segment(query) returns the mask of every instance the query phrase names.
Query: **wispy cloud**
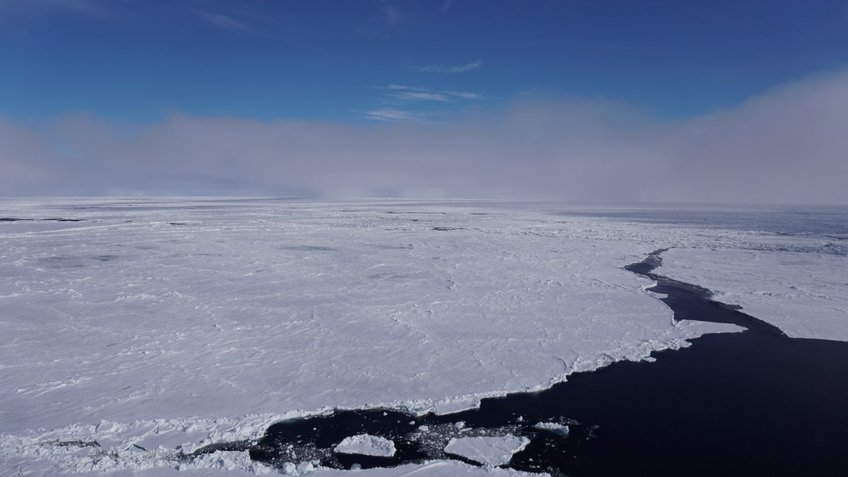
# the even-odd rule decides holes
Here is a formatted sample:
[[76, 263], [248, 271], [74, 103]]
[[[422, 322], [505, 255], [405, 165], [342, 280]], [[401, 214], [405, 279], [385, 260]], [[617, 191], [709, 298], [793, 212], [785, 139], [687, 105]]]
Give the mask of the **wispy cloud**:
[[481, 68], [483, 64], [482, 60], [479, 59], [468, 63], [460, 65], [436, 65], [438, 64], [421, 66], [415, 66], [411, 68], [413, 71], [427, 73], [444, 73], [448, 74], [461, 73], [472, 71]]
[[366, 111], [362, 114], [367, 118], [373, 120], [387, 122], [396, 122], [415, 121], [420, 120], [420, 117], [414, 113], [409, 111], [392, 108], [379, 108], [372, 110]]
[[445, 94], [437, 92], [413, 91], [400, 91], [391, 94], [392, 97], [399, 100], [408, 101], [424, 101], [445, 102], [449, 102], [450, 98]]
[[465, 91], [449, 91], [445, 93], [458, 98], [469, 100], [480, 100], [485, 98], [481, 95], [476, 93]]
[[384, 88], [390, 90], [389, 97], [400, 100], [407, 101], [423, 101], [450, 102], [456, 100], [480, 100], [484, 98], [481, 94], [465, 91], [436, 90], [431, 88], [411, 86], [395, 84], [390, 84]]
[[226, 14], [206, 11], [196, 9], [195, 12], [198, 16], [212, 26], [219, 29], [231, 32], [247, 32], [252, 30], [250, 26], [244, 22]]
[[[425, 122], [425, 117], [440, 116], [464, 102], [485, 99], [481, 94], [465, 91], [437, 90], [433, 88], [398, 84], [376, 87], [384, 92], [377, 100], [381, 107], [361, 113], [366, 119], [388, 122], [404, 122], [408, 121]], [[436, 111], [425, 103], [444, 105], [445, 111]]]

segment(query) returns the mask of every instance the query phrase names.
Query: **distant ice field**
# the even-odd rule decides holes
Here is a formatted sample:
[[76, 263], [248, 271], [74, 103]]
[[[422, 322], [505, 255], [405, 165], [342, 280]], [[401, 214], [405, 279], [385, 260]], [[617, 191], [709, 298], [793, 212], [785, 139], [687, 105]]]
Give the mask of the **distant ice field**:
[[[395, 201], [308, 202], [279, 200], [173, 199], [79, 199], [0, 202], [0, 270], [0, 465], [16, 466], [44, 474], [67, 471], [175, 468], [177, 454], [212, 442], [257, 437], [275, 420], [341, 408], [399, 406], [418, 411], [448, 412], [474, 406], [482, 397], [547, 387], [574, 372], [591, 370], [621, 359], [642, 360], [655, 350], [681, 347], [704, 333], [738, 331], [732, 326], [674, 320], [664, 304], [643, 290], [652, 283], [621, 268], [658, 248], [672, 247], [658, 273], [720, 290], [733, 285], [747, 311], [744, 296], [759, 296], [763, 320], [813, 336], [846, 339], [846, 285], [837, 270], [845, 257], [829, 253], [835, 240], [830, 233], [789, 235], [755, 230], [629, 221], [583, 215], [562, 215], [524, 205]], [[775, 318], [759, 284], [775, 282], [779, 303], [794, 299], [779, 286], [804, 282], [817, 284], [797, 313]], [[749, 264], [743, 285], [727, 280], [746, 254], [802, 255], [806, 267], [787, 266], [776, 279], [772, 269]], [[93, 455], [56, 443], [91, 440], [114, 453]], [[236, 459], [231, 464], [246, 472], [258, 471], [248, 461]], [[825, 322], [810, 317], [836, 302]]]
[[559, 213], [564, 215], [615, 219], [621, 221], [630, 221], [643, 223], [729, 230], [766, 232], [781, 235], [797, 235], [829, 237], [838, 240], [848, 240], [848, 206], [812, 206], [780, 207], [776, 206], [720, 207], [716, 206], [710, 207], [650, 206], [623, 208], [609, 206], [592, 208], [588, 207], [567, 209]]

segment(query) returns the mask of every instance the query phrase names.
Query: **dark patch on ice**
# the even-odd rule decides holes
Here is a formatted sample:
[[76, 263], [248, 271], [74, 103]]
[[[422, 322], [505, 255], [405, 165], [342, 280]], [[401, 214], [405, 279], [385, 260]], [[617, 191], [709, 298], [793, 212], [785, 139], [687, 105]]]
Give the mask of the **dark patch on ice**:
[[293, 246], [285, 246], [279, 247], [283, 250], [299, 251], [316, 252], [325, 252], [336, 251], [337, 249], [330, 247], [325, 246], [303, 245], [297, 245]]
[[197, 204], [183, 205], [175, 205], [171, 204], [163, 205], [107, 204], [98, 204], [94, 205], [75, 205], [63, 208], [67, 210], [94, 210], [108, 212], [166, 212], [179, 210], [208, 212], [232, 210], [232, 205], [223, 204], [217, 205], [201, 205]]
[[395, 214], [416, 215], [446, 215], [448, 212], [440, 211], [387, 211], [386, 214]]
[[[278, 465], [289, 462], [313, 461], [333, 468], [384, 467], [436, 459], [452, 459], [477, 464], [443, 452], [451, 437], [510, 434], [529, 438], [531, 443], [504, 467], [561, 476], [609, 476], [632, 475], [670, 476], [763, 475], [843, 475], [848, 464], [848, 405], [848, 342], [788, 338], [778, 329], [732, 307], [711, 300], [709, 290], [652, 273], [661, 264], [660, 249], [641, 262], [624, 267], [659, 282], [650, 290], [667, 295], [663, 300], [674, 312], [676, 319], [731, 323], [747, 328], [744, 332], [707, 335], [693, 340], [689, 348], [651, 353], [656, 362], [617, 362], [596, 371], [571, 374], [567, 381], [537, 393], [516, 393], [499, 398], [483, 399], [479, 408], [444, 416], [429, 414], [417, 416], [398, 410], [353, 410], [275, 423], [262, 439], [248, 448], [252, 459]], [[333, 447], [346, 437], [366, 433], [392, 439], [398, 451], [394, 457], [386, 458], [334, 454]], [[568, 424], [571, 430], [566, 438], [534, 427], [539, 421]]]
[[738, 248], [741, 250], [759, 251], [770, 252], [812, 253], [843, 256], [848, 255], [848, 246], [830, 242], [822, 245], [807, 246], [793, 245], [755, 244], [746, 244]]
[[44, 257], [37, 260], [38, 265], [43, 267], [55, 269], [70, 268], [81, 268], [85, 266], [80, 257], [70, 256], [51, 256], [49, 257]]
[[402, 279], [411, 278], [413, 275], [402, 273], [374, 273], [376, 274], [371, 274], [367, 276], [368, 279], [377, 280], [382, 280], [395, 278], [396, 279]]
[[379, 249], [392, 250], [410, 250], [414, 248], [413, 244], [388, 245], [382, 244], [375, 244], [371, 246]]
[[110, 262], [120, 257], [118, 255], [104, 254], [92, 256], [52, 256], [39, 258], [36, 260], [37, 266], [54, 269], [75, 268], [82, 268], [97, 262]]
[[186, 222], [169, 222], [169, 225], [174, 226], [183, 226], [190, 225]]
[[53, 445], [57, 447], [67, 447], [90, 448], [100, 448], [101, 444], [97, 440], [92, 441], [76, 440], [59, 440], [55, 441], [48, 441], [47, 444]]
[[432, 230], [437, 231], [449, 231], [466, 230], [466, 228], [462, 227], [439, 226], [434, 226], [436, 227], [432, 227]]
[[64, 222], [80, 222], [85, 219], [60, 218], [46, 218], [40, 219], [26, 218], [4, 217], [0, 217], [0, 222], [8, 222], [31, 221], [41, 221]]

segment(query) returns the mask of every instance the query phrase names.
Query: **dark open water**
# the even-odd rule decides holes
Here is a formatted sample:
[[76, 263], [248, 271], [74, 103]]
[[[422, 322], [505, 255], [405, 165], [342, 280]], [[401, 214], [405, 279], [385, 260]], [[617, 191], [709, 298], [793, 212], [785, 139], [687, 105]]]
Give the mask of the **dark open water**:
[[[480, 408], [446, 416], [415, 416], [396, 410], [368, 410], [338, 411], [330, 415], [274, 423], [259, 442], [225, 444], [197, 451], [206, 452], [219, 448], [248, 449], [252, 459], [277, 465], [311, 460], [332, 468], [383, 467], [434, 459], [465, 459], [445, 454], [443, 448], [451, 437], [512, 434], [529, 437], [532, 443], [514, 457], [507, 467], [569, 476], [848, 476], [848, 343], [818, 340], [787, 338], [780, 330], [729, 306], [712, 301], [708, 290], [652, 274], [661, 261], [660, 250], [642, 262], [625, 268], [658, 281], [653, 291], [663, 293], [676, 318], [738, 324], [746, 328], [745, 332], [709, 335], [693, 340], [691, 347], [682, 350], [655, 352], [655, 362], [619, 362], [592, 372], [575, 374], [548, 390], [483, 400]], [[399, 449], [393, 458], [333, 454], [332, 448], [344, 438], [361, 432], [391, 438]], [[569, 423], [571, 433], [564, 437], [533, 428], [535, 422]]]

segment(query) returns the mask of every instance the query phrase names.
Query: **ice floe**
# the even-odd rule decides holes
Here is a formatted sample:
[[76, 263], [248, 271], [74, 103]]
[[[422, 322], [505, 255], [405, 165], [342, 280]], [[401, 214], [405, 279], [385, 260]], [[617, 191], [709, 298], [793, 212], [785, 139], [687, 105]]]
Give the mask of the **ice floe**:
[[361, 434], [345, 438], [339, 444], [335, 446], [334, 450], [336, 453], [349, 454], [356, 454], [381, 457], [389, 457], [394, 456], [396, 451], [394, 442], [383, 437], [366, 434]]
[[504, 436], [478, 437], [465, 437], [452, 439], [444, 449], [446, 453], [457, 455], [490, 467], [494, 467], [508, 463], [514, 454], [524, 449], [530, 442], [528, 438], [509, 435]]
[[568, 425], [552, 422], [541, 422], [534, 425], [534, 428], [552, 433], [558, 435], [562, 437], [566, 437], [569, 435], [570, 429]]

